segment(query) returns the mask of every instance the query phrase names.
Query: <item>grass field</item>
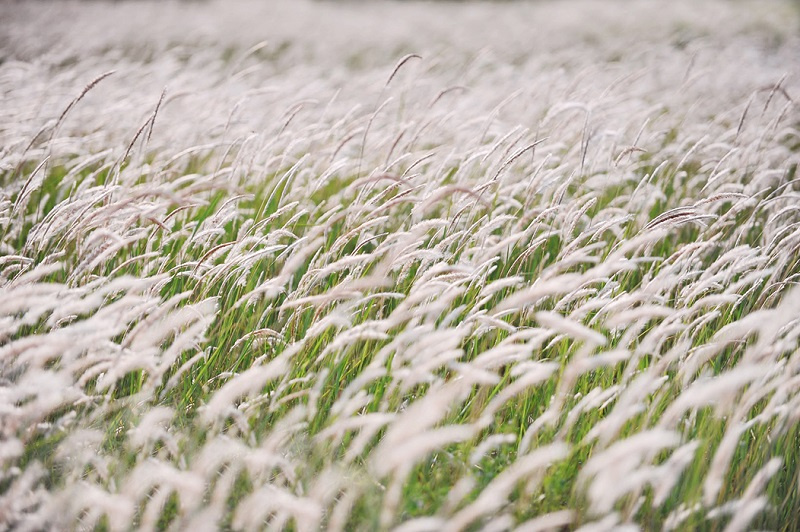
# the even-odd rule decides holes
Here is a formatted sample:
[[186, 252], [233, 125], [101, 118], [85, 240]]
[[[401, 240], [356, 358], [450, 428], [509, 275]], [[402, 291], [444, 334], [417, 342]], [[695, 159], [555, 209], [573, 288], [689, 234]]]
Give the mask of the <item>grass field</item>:
[[550, 1], [514, 3], [244, 2], [164, 3], [29, 2], [0, 4], [0, 529], [29, 530], [448, 530], [792, 530], [800, 528], [800, 210], [800, 16], [792, 3], [775, 1]]

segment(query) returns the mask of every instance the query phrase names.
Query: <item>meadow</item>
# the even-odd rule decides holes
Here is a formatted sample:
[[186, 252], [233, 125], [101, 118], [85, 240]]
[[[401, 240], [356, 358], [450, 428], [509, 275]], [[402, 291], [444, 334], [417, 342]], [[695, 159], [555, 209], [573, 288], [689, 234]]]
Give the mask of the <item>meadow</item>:
[[11, 2], [0, 5], [0, 530], [490, 530], [794, 530], [800, 528], [800, 221], [800, 16], [794, 3], [775, 0], [631, 1], [552, 0], [505, 3], [240, 1], [232, 2]]

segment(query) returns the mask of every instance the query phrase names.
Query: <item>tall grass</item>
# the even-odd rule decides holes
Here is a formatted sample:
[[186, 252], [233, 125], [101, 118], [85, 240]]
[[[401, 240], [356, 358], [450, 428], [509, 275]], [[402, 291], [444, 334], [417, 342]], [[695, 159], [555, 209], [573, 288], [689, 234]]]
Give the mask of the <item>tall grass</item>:
[[797, 41], [788, 3], [661, 3], [657, 20], [649, 2], [567, 2], [491, 5], [353, 4], [122, 5], [62, 3], [1, 6], [0, 218], [0, 523], [8, 529], [381, 529], [414, 530], [794, 529], [800, 512], [797, 439], [800, 407], [800, 214], [797, 207], [800, 130]]

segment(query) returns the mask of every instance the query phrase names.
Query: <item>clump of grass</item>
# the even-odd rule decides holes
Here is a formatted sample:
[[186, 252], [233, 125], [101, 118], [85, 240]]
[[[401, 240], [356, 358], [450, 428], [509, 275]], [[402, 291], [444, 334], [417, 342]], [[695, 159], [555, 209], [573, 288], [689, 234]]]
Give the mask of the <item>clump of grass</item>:
[[[42, 56], [24, 36], [6, 46], [0, 77], [6, 105], [0, 120], [0, 523], [9, 528], [166, 529], [385, 529], [412, 530], [633, 528], [704, 529], [792, 528], [797, 514], [800, 311], [797, 190], [798, 86], [785, 65], [796, 65], [797, 41], [764, 6], [717, 3], [726, 27], [685, 21], [683, 1], [664, 8], [667, 23], [684, 26], [681, 43], [649, 26], [640, 5], [627, 23], [594, 6], [582, 16], [564, 18], [564, 2], [473, 6], [508, 22], [509, 37], [527, 35], [526, 15], [551, 17], [540, 54], [481, 29], [466, 41], [451, 20], [471, 26], [470, 17], [448, 5], [318, 7], [334, 22], [347, 14], [397, 31], [379, 45], [366, 41], [322, 47], [307, 33], [276, 41], [251, 40], [248, 27], [211, 43], [161, 35], [145, 46], [101, 32], [78, 44], [75, 34], [61, 36], [63, 48]], [[599, 16], [643, 39], [634, 52], [624, 32], [593, 33]], [[6, 11], [33, 34], [44, 24], [19, 5]], [[111, 6], [64, 6], [77, 18], [110, 16]], [[291, 4], [278, 20], [290, 27], [308, 6]], [[200, 21], [222, 8], [213, 4], [193, 7], [186, 16]], [[565, 49], [557, 38], [566, 27], [575, 31], [573, 46]], [[439, 19], [446, 50], [428, 37]], [[490, 46], [474, 54], [475, 40]]]

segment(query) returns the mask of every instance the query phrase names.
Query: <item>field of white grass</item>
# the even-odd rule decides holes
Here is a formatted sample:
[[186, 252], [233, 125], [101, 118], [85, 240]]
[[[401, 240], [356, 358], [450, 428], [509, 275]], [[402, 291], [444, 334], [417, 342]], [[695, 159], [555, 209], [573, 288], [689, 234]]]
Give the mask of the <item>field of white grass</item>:
[[545, 0], [531, 3], [220, 2], [9, 2], [0, 4], [0, 529], [27, 530], [450, 530], [791, 530], [800, 527], [800, 218], [800, 15], [793, 3], [776, 1]]

